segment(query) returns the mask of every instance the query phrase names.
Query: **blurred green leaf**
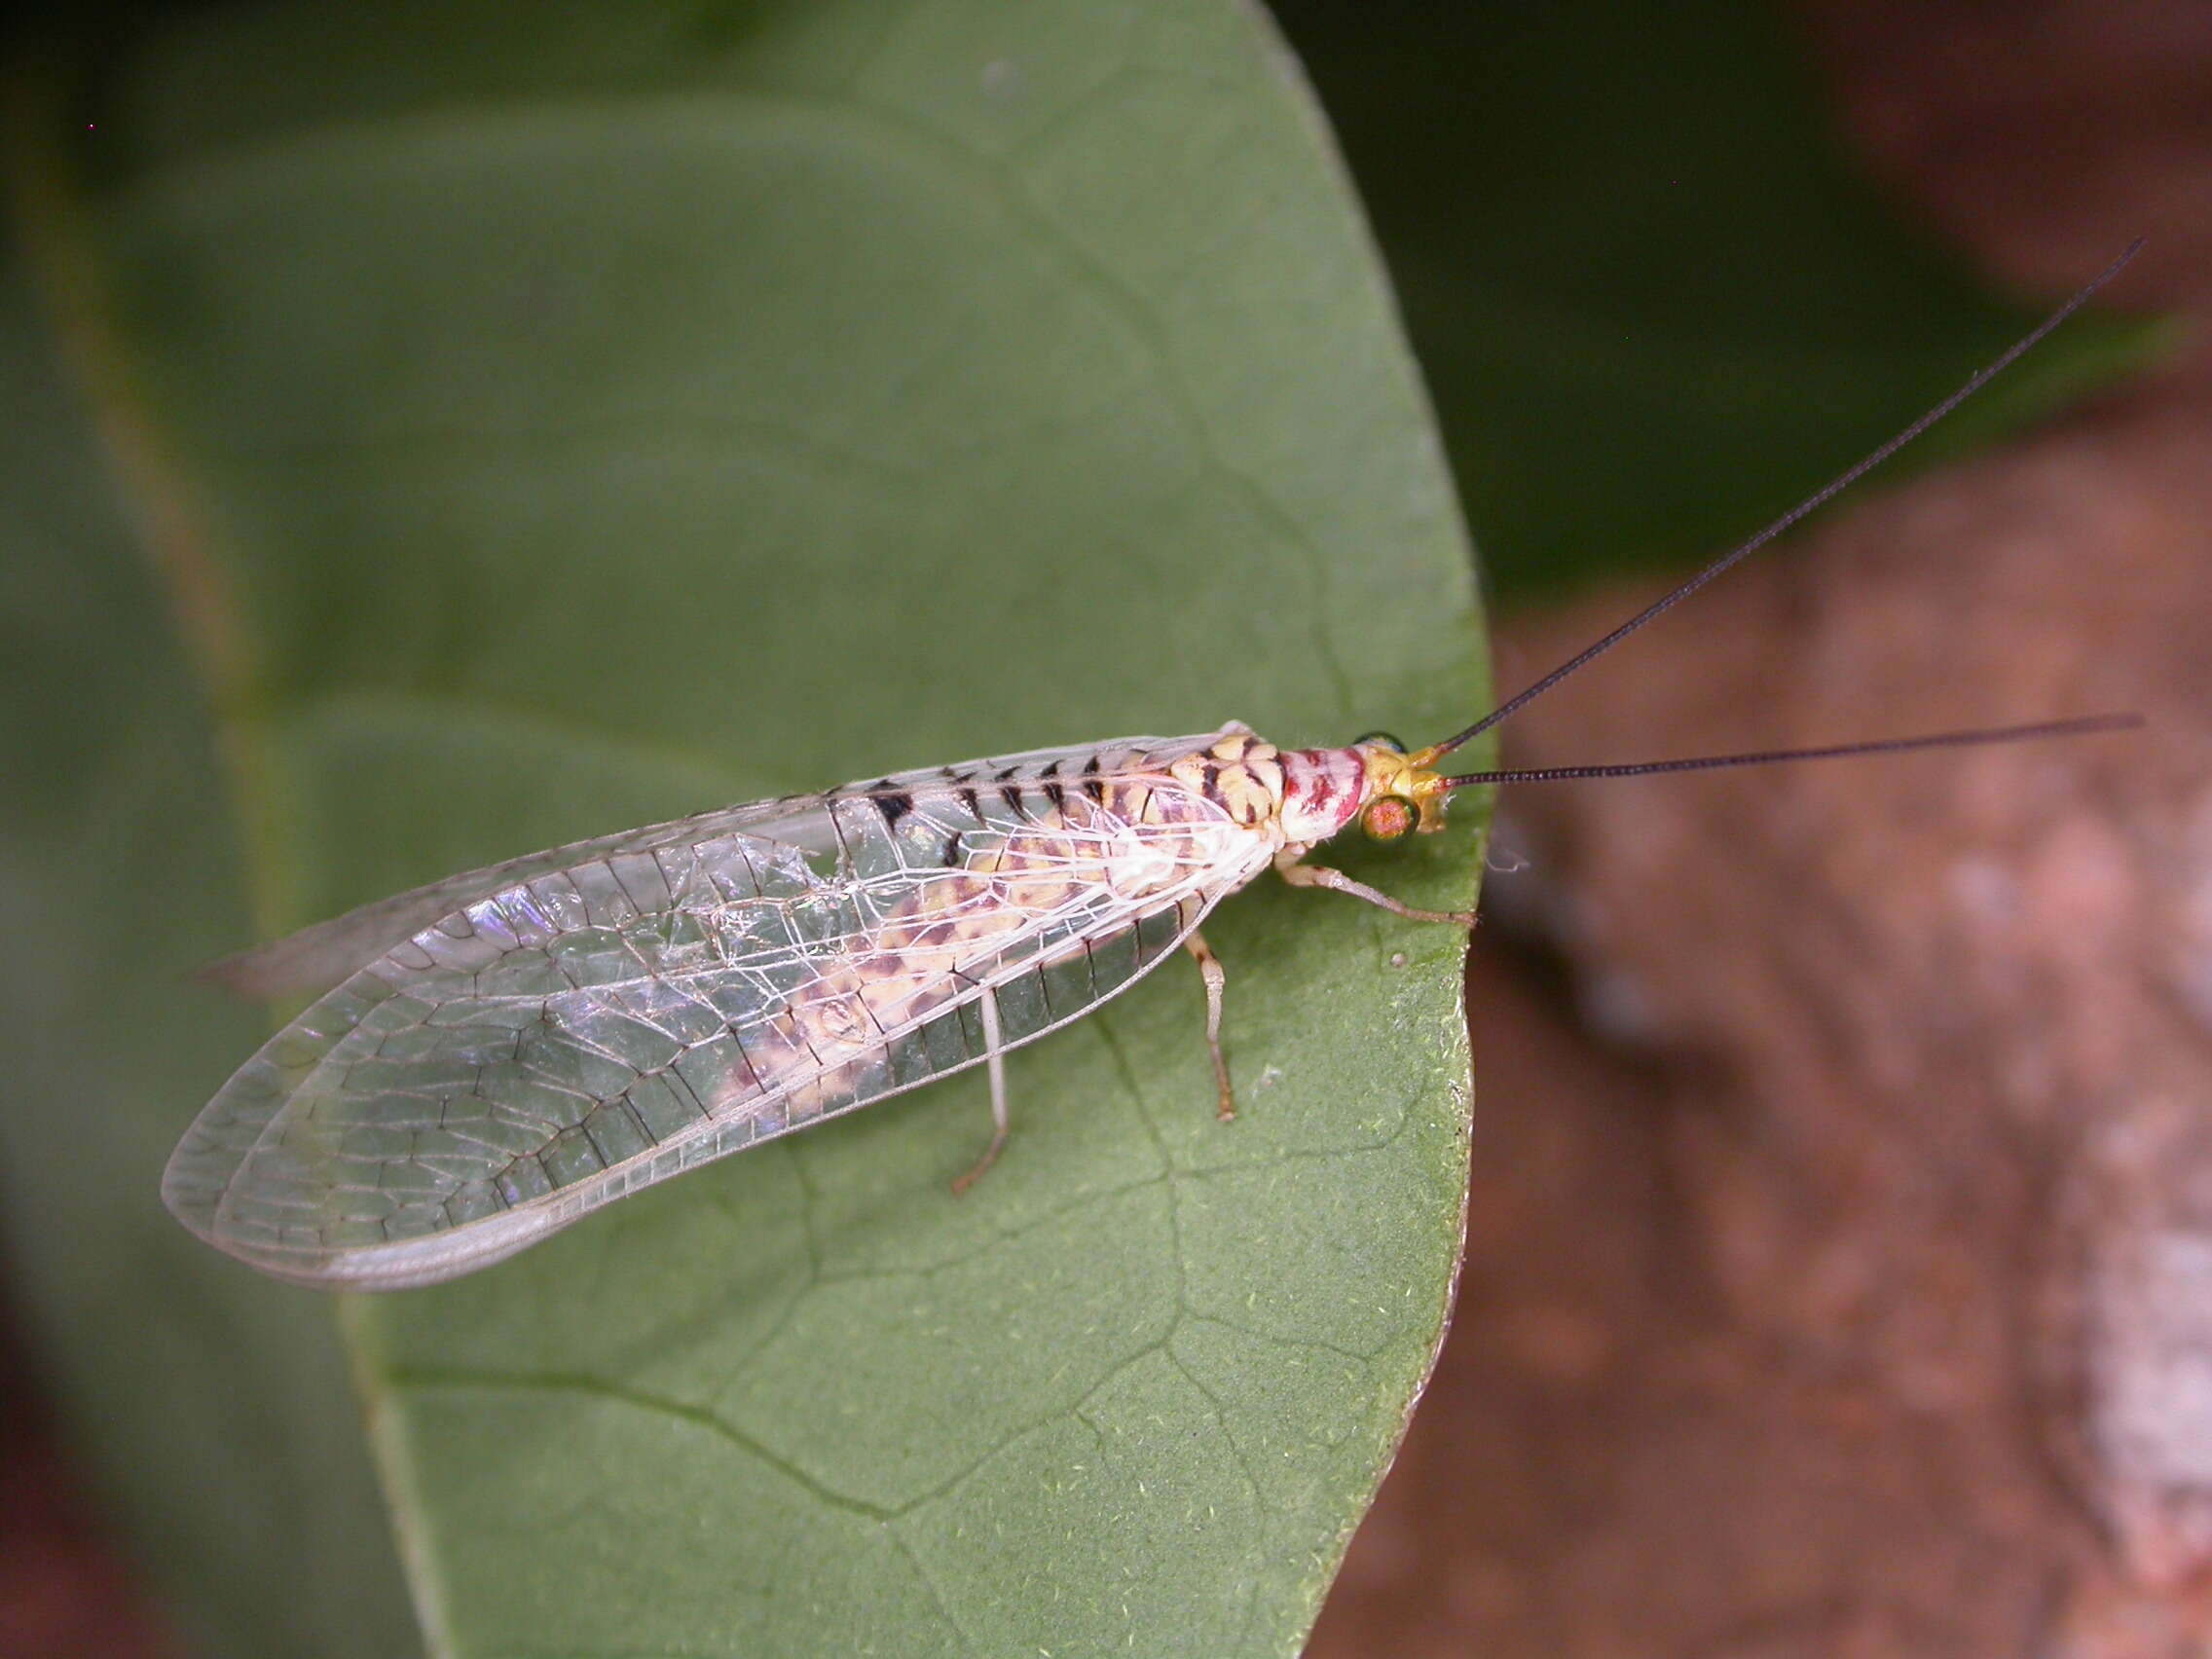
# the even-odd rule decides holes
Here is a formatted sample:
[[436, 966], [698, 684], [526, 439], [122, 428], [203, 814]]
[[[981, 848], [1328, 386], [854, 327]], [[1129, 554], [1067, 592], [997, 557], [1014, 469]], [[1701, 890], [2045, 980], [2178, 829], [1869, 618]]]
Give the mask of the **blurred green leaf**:
[[0, 1220], [13, 1285], [43, 1341], [45, 1375], [66, 1401], [86, 1458], [210, 1652], [366, 1659], [407, 1651], [413, 1630], [362, 1443], [346, 1362], [326, 1312], [294, 1294], [245, 1282], [204, 1250], [186, 1250], [152, 1189], [191, 1101], [261, 1041], [266, 1022], [189, 984], [191, 968], [238, 942], [247, 924], [214, 726], [122, 506], [96, 462], [81, 407], [60, 381], [13, 240], [0, 281], [0, 994], [8, 1085], [0, 1114]]
[[[38, 137], [17, 141], [18, 230], [60, 338], [7, 291], [7, 623], [34, 676], [7, 682], [9, 991], [35, 1011], [4, 1125], [9, 1238], [110, 1487], [217, 1645], [245, 1653], [378, 1653], [406, 1641], [321, 1302], [213, 1259], [158, 1213], [165, 1149], [253, 1039], [253, 1021], [180, 980], [194, 959], [274, 929], [504, 854], [719, 802], [985, 752], [1244, 719], [1291, 743], [1448, 729], [1481, 702], [1469, 571], [1436, 441], [1358, 216], [1304, 88], [1257, 14], [1216, 5], [376, 6], [362, 3], [214, 10], [134, 38]], [[1468, 1097], [1455, 935], [1268, 883], [1208, 927], [1231, 975], [1228, 1038], [1246, 1115], [1214, 1124], [1195, 975], [1172, 964], [1098, 1016], [1014, 1059], [1014, 1144], [966, 1200], [945, 1191], [988, 1132], [982, 1081], [969, 1078], [666, 1185], [471, 1280], [350, 1307], [347, 1324], [414, 1597], [439, 1652], [1295, 1652], [1434, 1352], [1458, 1245]], [[1465, 902], [1480, 861], [1469, 830], [1356, 867], [1420, 903]], [[87, 456], [95, 431], [127, 491], [114, 498]]]
[[[1497, 597], [1534, 598], [1605, 573], [1710, 557], [1798, 499], [1933, 404], [2032, 325], [2058, 296], [2000, 304], [1969, 279], [1954, 259], [1907, 231], [1839, 158], [1803, 50], [1783, 14], [1754, 0], [1701, 0], [1632, 10], [1600, 0], [1515, 7], [1279, 0], [1274, 9], [1311, 72], [1375, 222]], [[1891, 477], [2042, 415], [2149, 358], [2163, 339], [2156, 325], [2100, 316], [2077, 319], [1885, 471]]]

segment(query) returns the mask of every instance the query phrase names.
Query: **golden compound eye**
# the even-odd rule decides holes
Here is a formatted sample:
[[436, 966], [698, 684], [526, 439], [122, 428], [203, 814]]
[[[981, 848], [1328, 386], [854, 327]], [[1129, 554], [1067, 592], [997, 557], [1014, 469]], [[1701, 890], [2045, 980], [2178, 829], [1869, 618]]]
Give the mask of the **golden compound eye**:
[[1415, 803], [1401, 796], [1385, 795], [1371, 801], [1362, 811], [1362, 827], [1370, 838], [1379, 841], [1393, 841], [1406, 835], [1418, 824], [1419, 812]]
[[1392, 735], [1382, 731], [1371, 731], [1354, 740], [1354, 747], [1378, 746], [1399, 754], [1407, 753], [1406, 746]]

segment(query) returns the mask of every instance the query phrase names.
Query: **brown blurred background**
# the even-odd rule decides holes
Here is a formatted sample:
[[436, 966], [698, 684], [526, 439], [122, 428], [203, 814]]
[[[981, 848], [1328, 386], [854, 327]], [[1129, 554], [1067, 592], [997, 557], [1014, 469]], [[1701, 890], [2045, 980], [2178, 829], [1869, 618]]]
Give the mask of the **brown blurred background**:
[[[1518, 793], [1500, 818], [1500, 862], [1468, 977], [1480, 1088], [1469, 1238], [1456, 1323], [1396, 1469], [1353, 1548], [1312, 1647], [1320, 1655], [2182, 1655], [2212, 1650], [2212, 7], [2194, 0], [1810, 6], [1799, 18], [1851, 148], [1895, 204], [2003, 289], [2057, 299], [2137, 234], [2151, 241], [2113, 298], [2198, 324], [2176, 363], [1976, 459], [1862, 497], [1701, 601], [1696, 622], [1656, 631], [1516, 720], [1507, 753], [1522, 764], [1652, 757], [2124, 707], [2152, 717], [2147, 736], [2043, 749]], [[157, 1655], [176, 1650], [105, 1543], [19, 1344], [0, 1346], [0, 1653]], [[1503, 621], [1498, 679], [1510, 690], [1634, 608], [1641, 588]]]
[[[1468, 978], [1479, 1093], [1468, 1244], [1455, 1327], [1407, 1444], [1323, 1614], [1315, 1654], [2177, 1656], [2212, 1652], [2212, 8], [2183, 0], [1966, 4], [1813, 6], [1802, 17], [1851, 146], [1892, 199], [2004, 288], [2059, 298], [2138, 234], [2150, 243], [2114, 299], [2184, 314], [2196, 326], [2179, 361], [1994, 452], [1850, 502], [1779, 559], [1752, 567], [1516, 721], [1506, 750], [1521, 765], [1642, 758], [2120, 707], [2150, 715], [2146, 736], [2036, 750], [1518, 792], [1500, 811], [1499, 843], [1529, 867], [1493, 875]], [[1499, 689], [1514, 689], [1634, 608], [1642, 587], [1500, 626]]]

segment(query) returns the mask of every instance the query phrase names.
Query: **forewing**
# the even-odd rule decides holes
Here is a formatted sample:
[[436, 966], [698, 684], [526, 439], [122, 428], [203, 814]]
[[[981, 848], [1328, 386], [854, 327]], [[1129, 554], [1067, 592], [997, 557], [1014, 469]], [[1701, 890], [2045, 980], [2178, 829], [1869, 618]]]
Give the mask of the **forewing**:
[[[261, 945], [213, 961], [200, 971], [201, 977], [245, 999], [272, 1001], [320, 996], [391, 947], [476, 901], [594, 860], [702, 841], [742, 830], [772, 840], [796, 841], [817, 822], [822, 795], [797, 795], [741, 804], [563, 845], [455, 875], [364, 905]], [[895, 775], [878, 782], [925, 793], [943, 790], [950, 775], [1041, 763], [1071, 753], [1063, 750], [1031, 752]], [[1208, 736], [1184, 739], [1129, 738], [1106, 747], [1145, 752], [1185, 744], [1197, 748], [1214, 740]]]
[[451, 876], [370, 903], [262, 945], [215, 961], [201, 970], [200, 977], [244, 998], [271, 1000], [321, 995], [388, 949], [480, 899], [588, 864], [664, 847], [705, 841], [803, 807], [813, 796], [744, 804], [560, 846]]
[[1249, 875], [1248, 837], [1222, 825], [1218, 846], [1181, 827], [1170, 868], [1139, 898], [1120, 894], [1084, 858], [1124, 855], [1161, 833], [1094, 815], [1063, 867], [1025, 856], [1017, 878], [991, 866], [994, 852], [1038, 846], [1039, 774], [1072, 757], [1051, 752], [892, 777], [754, 818], [779, 839], [695, 819], [654, 847], [590, 842], [590, 857], [506, 885], [424, 928], [336, 987], [269, 1043], [207, 1106], [171, 1161], [164, 1196], [187, 1226], [264, 1270], [305, 1282], [379, 1289], [429, 1282], [495, 1261], [603, 1204], [682, 1169], [977, 1062], [984, 1056], [978, 998], [993, 995], [1007, 1047], [1038, 1036], [1124, 987], [1162, 957], [1214, 901]]

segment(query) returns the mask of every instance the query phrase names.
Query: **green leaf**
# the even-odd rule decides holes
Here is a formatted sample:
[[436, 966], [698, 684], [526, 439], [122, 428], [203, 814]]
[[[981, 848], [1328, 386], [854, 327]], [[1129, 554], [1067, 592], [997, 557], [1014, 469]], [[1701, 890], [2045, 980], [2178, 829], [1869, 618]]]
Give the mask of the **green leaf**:
[[[1263, 18], [1221, 5], [377, 6], [365, 3], [211, 11], [145, 35], [16, 151], [18, 248], [46, 297], [6, 290], [8, 623], [38, 678], [7, 688], [8, 815], [9, 994], [36, 1011], [4, 1128], [10, 1239], [111, 1488], [217, 1646], [255, 1653], [377, 1653], [406, 1641], [321, 1301], [219, 1262], [161, 1217], [153, 1198], [166, 1147], [253, 1041], [254, 1021], [180, 980], [195, 958], [460, 866], [718, 802], [1010, 749], [1245, 720], [1292, 744], [1449, 730], [1483, 695], [1469, 567], [1435, 438], [1365, 234], [1309, 97]], [[440, 1653], [1295, 1652], [1439, 1340], [1459, 1237], [1468, 1096], [1456, 935], [1268, 882], [1208, 925], [1230, 972], [1228, 1040], [1245, 1115], [1214, 1123], [1196, 975], [1173, 963], [1093, 1019], [1014, 1057], [1014, 1143], [968, 1198], [945, 1190], [988, 1134], [983, 1082], [970, 1077], [667, 1184], [472, 1279], [350, 1306], [345, 1325], [415, 1603]], [[1423, 904], [1468, 901], [1479, 840], [1469, 828], [1353, 868]]]
[[[1811, 68], [1784, 15], [1753, 0], [1693, 0], [1627, 12], [1609, 0], [1561, 0], [1541, 6], [1437, 6], [1421, 0], [1275, 0], [1284, 26], [1309, 66], [1376, 223], [1495, 592], [1505, 601], [1539, 597], [1608, 572], [1709, 558], [1844, 469], [2024, 333], [2058, 296], [2001, 304], [1969, 279], [1956, 260], [1904, 228], [1837, 154]], [[2157, 325], [2094, 315], [2076, 319], [1885, 471], [1891, 477], [2043, 415], [2158, 353], [2169, 335]], [[2124, 281], [2101, 304], [2125, 308]]]

